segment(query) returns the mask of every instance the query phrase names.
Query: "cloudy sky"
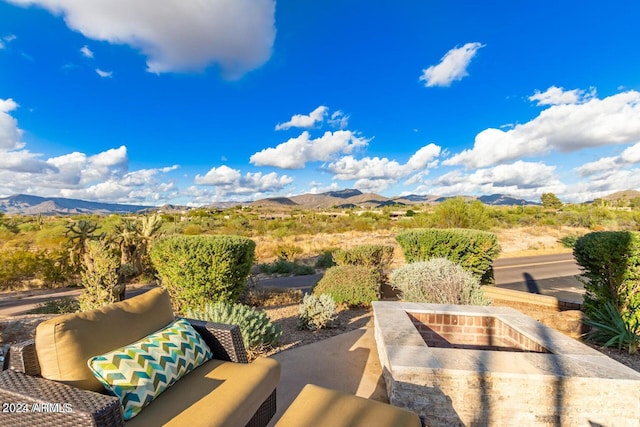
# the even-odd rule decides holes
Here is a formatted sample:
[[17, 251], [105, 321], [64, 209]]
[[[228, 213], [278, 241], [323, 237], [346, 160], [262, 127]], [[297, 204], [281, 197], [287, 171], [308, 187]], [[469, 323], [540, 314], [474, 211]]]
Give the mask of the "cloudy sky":
[[566, 202], [580, 202], [625, 189], [640, 189], [640, 3], [628, 0], [515, 2], [511, 0], [482, 1], [282, 0], [277, 3], [271, 0], [0, 0], [0, 197], [21, 193], [109, 202], [156, 205], [167, 203], [196, 205], [353, 188], [389, 196], [409, 194], [472, 195], [503, 193], [538, 201], [542, 193], [553, 192]]

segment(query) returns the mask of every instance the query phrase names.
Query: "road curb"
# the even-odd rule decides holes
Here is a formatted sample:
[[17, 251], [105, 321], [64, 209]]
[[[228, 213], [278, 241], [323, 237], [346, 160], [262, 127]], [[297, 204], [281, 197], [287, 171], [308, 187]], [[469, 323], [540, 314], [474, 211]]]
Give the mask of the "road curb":
[[481, 286], [487, 298], [541, 305], [556, 308], [560, 310], [580, 310], [582, 305], [574, 301], [570, 301], [555, 297], [546, 295], [533, 294], [515, 290], [500, 288], [493, 286], [485, 286]]

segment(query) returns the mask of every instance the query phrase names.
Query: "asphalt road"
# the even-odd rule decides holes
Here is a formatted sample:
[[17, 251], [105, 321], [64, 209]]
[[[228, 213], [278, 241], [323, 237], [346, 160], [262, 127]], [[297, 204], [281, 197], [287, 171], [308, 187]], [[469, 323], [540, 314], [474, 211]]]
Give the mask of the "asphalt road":
[[581, 302], [584, 291], [584, 285], [575, 277], [582, 273], [571, 253], [537, 256], [499, 259], [494, 262], [494, 273], [495, 283], [497, 287], [537, 294], [553, 296], [566, 301]]
[[[571, 301], [581, 301], [584, 290], [583, 286], [574, 276], [581, 273], [571, 254], [556, 254], [539, 256], [497, 259], [494, 263], [494, 275], [496, 282], [496, 286], [520, 291], [553, 296]], [[16, 292], [0, 294], [0, 316], [24, 314], [38, 304], [48, 300], [67, 296], [76, 297], [82, 292], [80, 288], [68, 288], [54, 291], [39, 290]], [[274, 288], [291, 288], [309, 292], [312, 286], [320, 280], [321, 274], [314, 275], [272, 278], [266, 278], [259, 281], [262, 286]], [[127, 298], [146, 291], [149, 287], [135, 287], [129, 286], [127, 290]]]

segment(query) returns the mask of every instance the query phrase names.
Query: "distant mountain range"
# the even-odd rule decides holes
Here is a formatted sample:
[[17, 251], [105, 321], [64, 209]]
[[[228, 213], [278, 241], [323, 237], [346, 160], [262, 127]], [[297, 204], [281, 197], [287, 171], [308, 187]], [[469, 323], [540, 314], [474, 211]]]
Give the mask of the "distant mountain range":
[[[418, 195], [414, 194], [389, 198], [373, 193], [364, 193], [355, 189], [345, 189], [337, 191], [331, 191], [319, 194], [305, 194], [288, 197], [276, 197], [244, 202], [235, 202], [213, 203], [205, 208], [217, 209], [240, 205], [270, 208], [279, 208], [296, 207], [310, 209], [348, 208], [376, 208], [393, 205], [400, 206], [407, 206], [425, 203], [439, 203], [449, 198], [435, 195]], [[74, 199], [41, 197], [21, 194], [0, 199], [0, 212], [9, 214], [42, 215], [108, 214], [117, 213], [132, 213], [148, 211], [178, 212], [190, 209], [184, 206], [166, 205], [160, 207], [93, 202]], [[467, 200], [478, 200], [487, 205], [519, 205], [539, 205], [540, 203], [502, 194], [478, 196], [462, 196]], [[640, 192], [633, 190], [622, 191], [603, 198], [607, 200], [625, 198], [629, 200], [640, 196]]]
[[0, 198], [0, 212], [11, 214], [38, 215], [60, 215], [93, 214], [131, 213], [151, 208], [148, 206], [117, 204], [93, 202], [74, 199], [42, 197], [20, 194], [4, 198]]
[[[424, 203], [439, 203], [449, 198], [432, 195], [418, 195], [414, 194], [389, 198], [373, 193], [366, 193], [353, 189], [338, 190], [317, 194], [306, 194], [289, 197], [266, 198], [252, 202], [251, 206], [264, 207], [276, 207], [295, 206], [305, 208], [378, 208], [391, 205], [412, 205]], [[462, 196], [467, 200], [478, 200], [487, 205], [539, 205], [540, 203], [526, 200], [502, 194], [494, 194], [492, 195], [476, 197], [472, 196]]]

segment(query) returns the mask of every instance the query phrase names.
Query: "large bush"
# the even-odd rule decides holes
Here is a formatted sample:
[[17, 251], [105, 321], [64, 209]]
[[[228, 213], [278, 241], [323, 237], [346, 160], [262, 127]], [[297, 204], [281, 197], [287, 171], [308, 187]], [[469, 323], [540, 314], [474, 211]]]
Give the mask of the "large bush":
[[185, 308], [202, 306], [208, 302], [235, 302], [243, 293], [254, 257], [255, 243], [247, 238], [236, 236], [206, 236], [172, 236], [156, 241], [151, 250], [151, 258], [160, 278], [162, 286], [168, 289], [177, 312], [182, 313]]
[[584, 310], [588, 317], [593, 317], [596, 312], [602, 312], [609, 301], [627, 319], [629, 324], [637, 324], [640, 320], [640, 233], [636, 232], [619, 231], [617, 232], [595, 232], [584, 235], [576, 241], [573, 252], [577, 262], [583, 268], [584, 284], [586, 291], [584, 298]]
[[244, 344], [249, 353], [259, 352], [262, 348], [273, 346], [282, 334], [282, 330], [280, 326], [271, 322], [267, 314], [263, 311], [238, 303], [234, 304], [232, 303], [214, 302], [216, 303], [208, 303], [201, 307], [188, 309], [186, 313], [187, 317], [211, 322], [238, 325], [241, 331]]
[[403, 249], [405, 260], [409, 263], [427, 260], [440, 257], [445, 258], [461, 266], [479, 278], [482, 284], [493, 283], [493, 274], [492, 265], [494, 258], [498, 255], [500, 250], [496, 234], [488, 232], [468, 229], [418, 229], [405, 231], [396, 235], [396, 240]]
[[394, 247], [390, 246], [371, 244], [358, 246], [348, 249], [338, 250], [333, 253], [333, 260], [337, 266], [356, 265], [374, 268], [380, 273], [390, 264], [393, 256]]
[[401, 299], [410, 302], [421, 302], [442, 304], [479, 305], [489, 305], [489, 300], [485, 298], [477, 277], [458, 265], [444, 258], [434, 258], [430, 260], [408, 264], [393, 271], [390, 277], [390, 283], [393, 288], [401, 291]]
[[487, 230], [490, 226], [490, 221], [489, 208], [477, 199], [470, 202], [465, 201], [463, 197], [455, 197], [446, 200], [436, 205], [432, 218], [434, 226], [441, 228], [460, 228], [482, 230]]
[[371, 302], [379, 299], [380, 289], [380, 274], [373, 268], [364, 266], [352, 265], [345, 265], [341, 266], [337, 266], [327, 269], [323, 277], [316, 285], [313, 290], [314, 295], [326, 294], [330, 295], [336, 303], [343, 304], [350, 306], [370, 306]]

